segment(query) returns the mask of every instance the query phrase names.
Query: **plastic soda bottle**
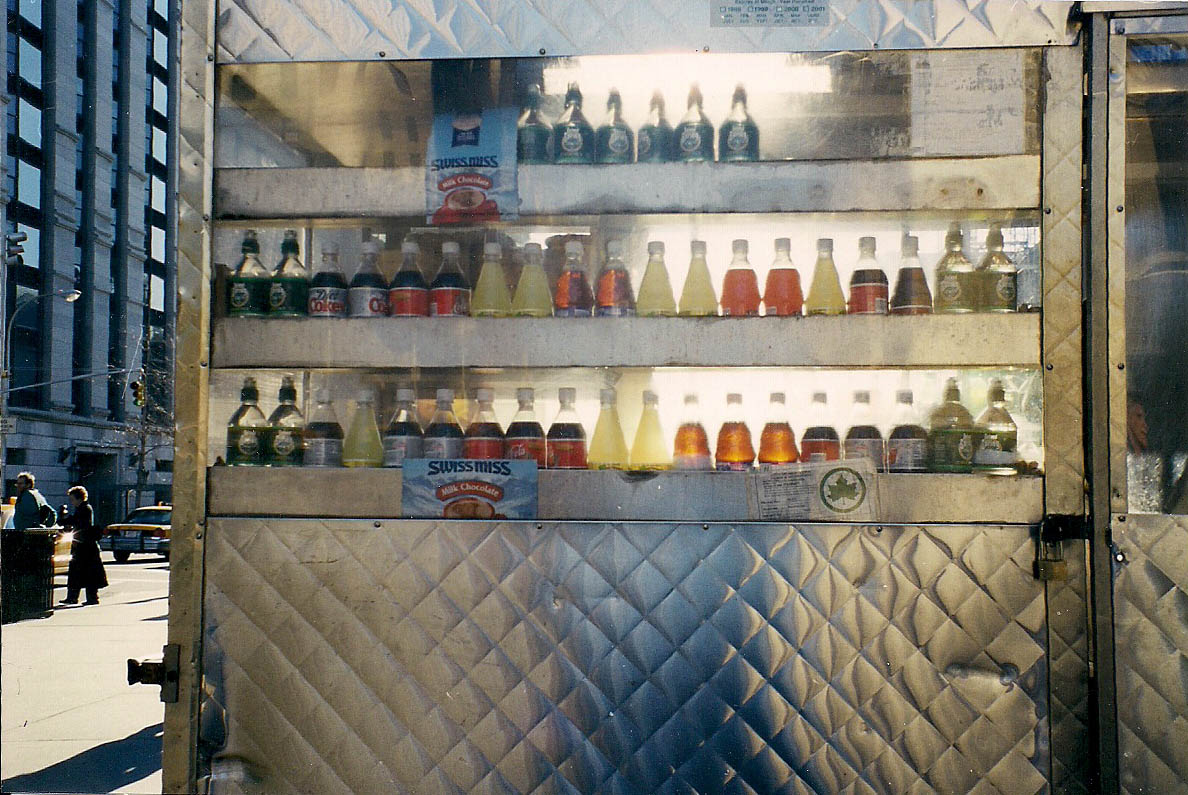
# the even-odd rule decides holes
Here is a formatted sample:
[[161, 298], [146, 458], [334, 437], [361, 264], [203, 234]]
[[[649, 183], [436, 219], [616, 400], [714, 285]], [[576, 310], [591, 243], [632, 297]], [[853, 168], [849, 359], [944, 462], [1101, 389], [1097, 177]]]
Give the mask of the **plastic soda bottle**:
[[727, 316], [758, 316], [761, 298], [759, 293], [757, 277], [748, 260], [748, 242], [743, 239], [735, 239], [732, 244], [733, 258], [724, 278], [721, 297], [722, 315]]
[[389, 310], [391, 315], [396, 317], [427, 316], [429, 311], [428, 285], [419, 267], [420, 248], [416, 242], [406, 240], [401, 244], [402, 264], [389, 285]]
[[600, 391], [600, 412], [591, 441], [588, 456], [588, 468], [593, 469], [626, 469], [628, 464], [628, 452], [617, 411], [615, 390], [607, 388]]
[[358, 394], [356, 408], [350, 423], [343, 446], [343, 465], [347, 467], [380, 467], [383, 463], [383, 447], [376, 419], [375, 394], [371, 389], [365, 389]]
[[505, 317], [511, 314], [511, 296], [508, 289], [504, 271], [501, 263], [502, 249], [498, 242], [489, 242], [484, 245], [483, 261], [471, 302], [471, 314], [476, 317]]
[[890, 301], [890, 313], [898, 315], [916, 315], [933, 313], [932, 297], [923, 268], [918, 256], [918, 237], [908, 235], [903, 238], [901, 253], [901, 263], [894, 292]]
[[689, 269], [682, 290], [678, 309], [680, 316], [716, 316], [718, 312], [718, 300], [714, 290], [706, 258], [706, 242], [694, 239], [691, 243], [691, 257]]
[[463, 457], [467, 459], [502, 459], [504, 454], [504, 434], [493, 410], [494, 391], [487, 388], [481, 388], [475, 391], [478, 408], [477, 415], [466, 430], [463, 445]]
[[460, 268], [460, 248], [458, 242], [446, 241], [441, 245], [442, 259], [439, 271], [430, 286], [429, 293], [429, 316], [469, 316], [471, 292], [469, 283]]
[[413, 389], [399, 387], [396, 392], [397, 406], [392, 418], [382, 436], [383, 452], [383, 462], [385, 467], [401, 467], [406, 459], [416, 459], [424, 457], [424, 436], [415, 407], [415, 393]]
[[259, 258], [259, 244], [255, 230], [247, 230], [241, 245], [241, 259], [234, 270], [228, 275], [227, 283], [228, 297], [228, 315], [233, 316], [257, 316], [266, 314], [269, 307], [270, 283], [270, 274]]
[[259, 407], [259, 392], [256, 380], [252, 377], [245, 377], [241, 391], [241, 404], [233, 414], [228, 422], [227, 429], [227, 465], [263, 465], [265, 461], [265, 450], [268, 422]]
[[565, 243], [565, 261], [563, 270], [559, 278], [554, 297], [554, 314], [559, 317], [591, 317], [593, 309], [594, 299], [582, 262], [583, 248], [581, 241], [571, 240]]
[[741, 83], [734, 89], [731, 112], [719, 129], [718, 148], [718, 161], [729, 162], [758, 161], [759, 152], [759, 129], [747, 111], [746, 90]]
[[596, 158], [597, 162], [603, 164], [620, 164], [633, 162], [634, 135], [631, 129], [623, 119], [621, 97], [617, 89], [612, 88], [609, 93], [607, 103], [607, 118], [597, 131], [595, 144]]
[[846, 304], [837, 270], [833, 258], [833, 239], [822, 238], [817, 241], [818, 256], [814, 269], [813, 278], [805, 305], [806, 315], [842, 315], [846, 313]]
[[775, 257], [767, 275], [763, 299], [766, 316], [801, 316], [803, 307], [803, 296], [799, 274], [790, 257], [790, 238], [777, 238], [774, 243]]
[[525, 164], [539, 164], [551, 162], [549, 148], [552, 131], [551, 127], [540, 113], [541, 91], [539, 84], [529, 85], [523, 109], [517, 123], [517, 162]]
[[561, 164], [588, 164], [594, 162], [595, 139], [594, 130], [582, 113], [582, 95], [577, 83], [570, 83], [566, 94], [564, 110], [555, 123], [553, 129], [554, 152], [555, 162]]
[[505, 457], [514, 460], [534, 460], [540, 468], [546, 468], [546, 440], [544, 432], [534, 413], [534, 390], [530, 388], [519, 388], [516, 392], [518, 410], [507, 430], [504, 448]]
[[436, 391], [436, 408], [429, 425], [424, 434], [423, 445], [424, 458], [432, 459], [462, 459], [464, 435], [452, 408], [454, 396], [453, 390], [443, 388]]
[[524, 246], [525, 263], [522, 269], [512, 302], [512, 314], [517, 316], [536, 317], [550, 317], [553, 312], [553, 300], [543, 264], [543, 253], [540, 245], [536, 243], [529, 243]]
[[661, 93], [657, 90], [651, 97], [648, 119], [638, 132], [637, 139], [637, 161], [642, 162], [668, 162], [672, 160], [673, 131], [665, 116], [665, 103]]
[[708, 444], [708, 438], [701, 420], [698, 397], [694, 392], [684, 395], [684, 410], [682, 419], [675, 436], [673, 451], [673, 468], [680, 470], [713, 470], [713, 463]]
[[750, 431], [745, 422], [742, 406], [742, 395], [738, 393], [729, 393], [726, 399], [727, 407], [726, 420], [721, 427], [718, 434], [715, 454], [716, 470], [721, 471], [745, 471], [750, 469], [755, 458], [755, 452]]
[[1003, 251], [1003, 236], [1000, 224], [995, 224], [990, 227], [986, 240], [986, 253], [977, 268], [976, 274], [979, 285], [979, 307], [982, 311], [1003, 313], [1016, 311], [1017, 272], [1016, 266]]
[[675, 150], [674, 159], [680, 162], [714, 162], [714, 129], [703, 109], [703, 99], [699, 86], [695, 83], [690, 88], [687, 104], [687, 111], [675, 129], [673, 137]]
[[841, 456], [840, 440], [836, 431], [827, 421], [827, 397], [825, 392], [814, 392], [810, 406], [808, 424], [801, 440], [801, 461], [815, 462], [839, 460]]
[[1005, 392], [1002, 383], [999, 379], [993, 379], [988, 392], [988, 406], [976, 421], [976, 426], [980, 433], [980, 441], [973, 458], [973, 470], [989, 474], [1011, 475], [1017, 473], [1015, 466], [1017, 459], [1017, 427], [1006, 406]]
[[308, 296], [310, 284], [309, 272], [299, 259], [299, 247], [296, 230], [286, 230], [281, 246], [282, 258], [270, 279], [268, 299], [268, 313], [274, 316], [305, 316], [308, 311]]
[[665, 243], [659, 241], [649, 241], [648, 246], [649, 258], [640, 287], [636, 305], [636, 313], [640, 316], [675, 316], [677, 310], [667, 269], [664, 260]]
[[929, 419], [928, 446], [928, 470], [935, 472], [967, 473], [971, 471], [973, 456], [978, 447], [978, 436], [971, 415], [960, 402], [960, 391], [955, 378], [950, 378], [945, 386], [942, 403], [933, 410]]
[[950, 226], [945, 239], [946, 250], [936, 265], [936, 282], [935, 311], [939, 313], [968, 313], [973, 311], [977, 300], [977, 281], [972, 264], [963, 251], [963, 237], [958, 224], [954, 221]]
[[888, 314], [888, 281], [876, 258], [876, 239], [872, 237], [862, 237], [859, 241], [859, 258], [851, 278], [848, 314]]
[[655, 392], [646, 389], [643, 393], [643, 409], [630, 452], [630, 468], [634, 470], [663, 470], [671, 468], [672, 462], [664, 437], [658, 411], [658, 398]]
[[788, 421], [784, 392], [773, 392], [770, 396], [767, 420], [761, 433], [757, 460], [761, 468], [768, 468], [798, 462], [799, 456], [794, 433]]
[[873, 463], [877, 471], [883, 471], [885, 467], [884, 458], [885, 450], [882, 435], [875, 424], [870, 402], [870, 392], [863, 390], [853, 392], [853, 406], [850, 427], [847, 432], [844, 444], [844, 458], [848, 460], [868, 459]]
[[896, 406], [892, 430], [887, 440], [887, 467], [890, 472], [896, 473], [927, 472], [927, 446], [928, 432], [918, 423], [918, 416], [913, 405], [913, 393], [909, 390], [900, 390], [896, 396]]
[[574, 407], [576, 400], [576, 389], [562, 386], [558, 391], [560, 411], [548, 431], [546, 439], [546, 466], [550, 469], [587, 469], [586, 435]]
[[344, 433], [333, 408], [329, 390], [322, 388], [315, 393], [315, 407], [304, 433], [304, 467], [342, 467]]
[[596, 304], [595, 311], [598, 316], [613, 317], [635, 316], [635, 300], [629, 274], [622, 259], [623, 249], [622, 240], [610, 240], [607, 244], [607, 260], [597, 280]]
[[359, 266], [349, 285], [348, 294], [349, 316], [354, 317], [375, 318], [389, 316], [389, 286], [378, 268], [379, 245], [374, 239], [362, 242], [362, 251]]
[[266, 463], [271, 466], [300, 466], [303, 461], [303, 438], [305, 426], [305, 419], [296, 405], [297, 393], [292, 377], [284, 376], [278, 394], [278, 405], [268, 420], [269, 429], [266, 456]]
[[312, 278], [308, 295], [308, 316], [313, 317], [345, 317], [347, 313], [347, 283], [339, 264], [339, 250], [337, 244], [329, 241], [322, 244], [322, 259]]

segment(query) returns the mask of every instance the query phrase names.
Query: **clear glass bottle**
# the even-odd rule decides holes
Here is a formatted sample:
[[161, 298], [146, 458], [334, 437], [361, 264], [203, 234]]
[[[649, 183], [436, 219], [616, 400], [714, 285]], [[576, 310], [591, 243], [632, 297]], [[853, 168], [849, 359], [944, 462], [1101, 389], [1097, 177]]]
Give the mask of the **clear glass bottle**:
[[759, 292], [757, 277], [748, 259], [748, 241], [741, 239], [735, 239], [732, 244], [733, 257], [724, 278], [721, 296], [722, 316], [758, 316], [761, 299]]
[[388, 467], [402, 467], [405, 460], [424, 458], [424, 432], [421, 426], [415, 404], [416, 399], [415, 390], [408, 388], [397, 388], [396, 393], [396, 409], [391, 420], [384, 431], [382, 439], [383, 451], [383, 466]]
[[859, 239], [859, 257], [852, 275], [850, 285], [850, 292], [847, 308], [847, 314], [887, 314], [889, 301], [888, 281], [876, 258], [876, 237], [866, 236]]
[[303, 439], [306, 422], [297, 405], [297, 393], [292, 376], [284, 376], [278, 394], [278, 406], [268, 418], [268, 440], [266, 454], [266, 463], [271, 466], [301, 466], [303, 461]]
[[360, 392], [357, 398], [355, 411], [352, 417], [343, 445], [343, 466], [348, 467], [379, 467], [383, 465], [384, 452], [376, 418], [375, 395], [374, 390], [366, 389]]
[[691, 260], [681, 293], [678, 312], [682, 316], [716, 316], [718, 312], [718, 300], [712, 282], [706, 256], [707, 250], [705, 241], [693, 240], [691, 244]]
[[928, 446], [928, 470], [934, 472], [967, 473], [971, 471], [973, 456], [978, 447], [979, 441], [970, 412], [960, 403], [960, 392], [956, 378], [949, 378], [945, 386], [942, 403], [933, 410], [929, 419]]
[[713, 462], [708, 443], [708, 437], [702, 422], [697, 393], [689, 393], [684, 396], [683, 415], [674, 440], [673, 455], [673, 468], [680, 470], [713, 470]]
[[932, 297], [923, 267], [918, 255], [918, 237], [906, 235], [902, 239], [901, 262], [894, 292], [890, 301], [890, 313], [898, 315], [912, 315], [931, 314], [933, 310]]
[[976, 269], [976, 275], [979, 287], [979, 307], [981, 311], [1000, 313], [1016, 311], [1017, 271], [1015, 264], [1003, 251], [1004, 243], [1001, 225], [995, 224], [990, 227], [986, 240], [986, 253]]
[[559, 413], [548, 431], [546, 439], [546, 466], [550, 469], [586, 469], [588, 465], [585, 431], [575, 410], [576, 389], [568, 387], [563, 387], [558, 390], [558, 398], [560, 405]]
[[528, 87], [523, 108], [517, 123], [517, 161], [522, 164], [540, 164], [552, 162], [550, 152], [552, 128], [540, 112], [541, 90], [539, 85], [533, 84]]
[[799, 274], [790, 257], [790, 238], [777, 238], [774, 242], [775, 256], [766, 278], [763, 300], [765, 316], [800, 316], [803, 309], [803, 296]]
[[767, 468], [799, 462], [799, 452], [796, 445], [795, 435], [788, 421], [784, 392], [772, 392], [769, 399], [768, 415], [760, 437], [760, 442], [757, 460], [761, 468]]
[[389, 316], [389, 287], [378, 266], [380, 247], [376, 240], [367, 240], [362, 243], [360, 261], [358, 268], [349, 285], [347, 298], [350, 317], [361, 318], [374, 318]]
[[913, 393], [909, 390], [901, 390], [896, 393], [896, 406], [892, 424], [892, 430], [887, 440], [887, 470], [894, 473], [918, 473], [927, 471], [927, 446], [928, 432], [919, 422], [919, 416], [914, 406]]
[[270, 274], [259, 258], [259, 244], [255, 230], [247, 230], [241, 245], [241, 260], [227, 277], [228, 303], [228, 316], [258, 316], [266, 314], [269, 308], [270, 284]]
[[745, 471], [750, 469], [755, 459], [755, 452], [750, 431], [745, 421], [745, 415], [742, 405], [742, 395], [738, 393], [729, 393], [726, 398], [726, 411], [725, 420], [718, 432], [715, 454], [715, 466], [718, 471]]
[[308, 313], [309, 317], [330, 318], [347, 317], [347, 300], [348, 288], [346, 280], [339, 263], [339, 250], [337, 244], [331, 241], [325, 241], [321, 247], [321, 263], [315, 271], [310, 284], [308, 295]]
[[505, 317], [511, 314], [511, 298], [502, 264], [502, 248], [498, 242], [489, 242], [484, 244], [483, 260], [471, 301], [471, 315], [477, 317]]
[[939, 313], [966, 313], [973, 312], [977, 301], [977, 280], [973, 266], [963, 250], [963, 237], [958, 223], [953, 222], [950, 226], [945, 239], [946, 250], [936, 265], [936, 293], [934, 303], [935, 311]]
[[846, 301], [840, 284], [840, 280], [833, 257], [833, 239], [822, 238], [817, 241], [818, 255], [808, 296], [805, 302], [805, 315], [846, 315]]
[[674, 159], [680, 162], [714, 162], [714, 129], [703, 109], [703, 98], [698, 85], [693, 83], [689, 92], [686, 113], [678, 124], [674, 131]]
[[1016, 425], [1007, 408], [1004, 386], [998, 378], [991, 381], [987, 397], [988, 406], [977, 419], [975, 425], [980, 434], [979, 443], [973, 457], [973, 471], [989, 474], [1010, 475], [1019, 473], [1016, 467], [1018, 461], [1017, 448], [1018, 434]]
[[534, 460], [539, 468], [545, 468], [547, 463], [546, 456], [546, 437], [542, 427], [536, 418], [534, 408], [534, 392], [532, 388], [523, 387], [516, 390], [518, 409], [507, 429], [504, 449], [506, 458], [516, 460]]
[[226, 464], [231, 465], [264, 465], [268, 423], [267, 419], [259, 407], [259, 390], [255, 378], [246, 376], [241, 389], [241, 404], [232, 415], [227, 424], [227, 455]]
[[665, 117], [665, 102], [661, 93], [657, 90], [651, 97], [648, 119], [638, 132], [637, 141], [637, 162], [670, 162], [673, 158], [672, 150], [673, 142], [673, 130]]
[[436, 408], [429, 425], [425, 432], [423, 442], [423, 457], [430, 459], [462, 459], [464, 434], [452, 407], [454, 396], [453, 390], [443, 388], [436, 391]]
[[649, 258], [640, 286], [636, 304], [636, 314], [641, 317], [674, 316], [677, 310], [669, 275], [664, 260], [665, 245], [660, 241], [650, 241], [647, 246]]
[[622, 118], [622, 99], [617, 89], [612, 88], [609, 93], [607, 103], [607, 117], [597, 130], [595, 146], [597, 162], [603, 164], [620, 164], [631, 163], [634, 158], [634, 135], [631, 129]]
[[286, 230], [281, 246], [282, 258], [270, 278], [268, 311], [271, 316], [305, 316], [308, 311], [308, 300], [310, 284], [310, 274], [299, 258], [299, 246], [296, 230]]
[[839, 460], [841, 456], [841, 445], [838, 433], [828, 420], [827, 394], [823, 392], [814, 392], [810, 404], [805, 430], [801, 440], [801, 460], [807, 462], [818, 462]]
[[658, 411], [658, 397], [655, 392], [646, 389], [643, 393], [643, 409], [630, 452], [630, 470], [665, 470], [672, 468], [672, 460], [668, 451]]
[[540, 245], [536, 243], [529, 243], [524, 246], [525, 260], [512, 301], [512, 314], [516, 316], [529, 317], [550, 317], [553, 312], [553, 300], [546, 273], [543, 266], [543, 253]]
[[593, 314], [594, 298], [583, 264], [584, 247], [580, 241], [570, 240], [565, 243], [565, 262], [559, 278], [554, 296], [554, 314], [558, 317], [589, 317]]
[[595, 314], [599, 316], [608, 317], [626, 317], [636, 315], [635, 300], [630, 277], [623, 260], [623, 245], [621, 240], [613, 239], [607, 242], [607, 259], [597, 281]]
[[429, 316], [468, 316], [470, 312], [471, 288], [460, 266], [460, 245], [453, 241], [445, 241], [441, 245], [442, 259], [440, 268], [429, 288]]
[[848, 460], [857, 460], [866, 459], [871, 461], [877, 471], [885, 471], [885, 449], [883, 437], [876, 424], [871, 406], [870, 391], [861, 390], [853, 392], [853, 405], [851, 413], [851, 425], [846, 434], [844, 445], [844, 458]]
[[718, 159], [722, 162], [734, 162], [755, 161], [759, 160], [759, 129], [747, 111], [747, 95], [743, 84], [738, 84], [733, 92], [731, 112], [719, 129], [718, 148]]
[[505, 439], [504, 432], [493, 410], [494, 390], [487, 388], [476, 389], [476, 399], [478, 406], [477, 414], [466, 429], [463, 444], [463, 457], [467, 459], [502, 459], [504, 455]]
[[590, 444], [587, 459], [589, 469], [626, 469], [628, 465], [628, 452], [617, 410], [615, 390], [608, 388], [600, 391], [600, 412]]
[[415, 241], [406, 240], [401, 243], [402, 264], [390, 283], [388, 294], [390, 315], [397, 317], [424, 316], [429, 315], [429, 287], [419, 266], [420, 247]]
[[554, 155], [555, 162], [561, 164], [588, 164], [594, 162], [595, 148], [595, 133], [582, 111], [582, 96], [578, 83], [570, 83], [566, 94], [564, 110], [555, 123], [553, 129]]
[[322, 388], [315, 392], [315, 406], [304, 432], [304, 453], [303, 464], [307, 467], [342, 467], [344, 432], [335, 412], [328, 389]]

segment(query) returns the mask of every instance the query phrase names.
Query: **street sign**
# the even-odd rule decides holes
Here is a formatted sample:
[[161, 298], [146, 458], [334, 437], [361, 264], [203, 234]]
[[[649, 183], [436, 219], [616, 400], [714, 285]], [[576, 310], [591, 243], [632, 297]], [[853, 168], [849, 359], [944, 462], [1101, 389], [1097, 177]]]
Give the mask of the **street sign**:
[[0, 418], [0, 434], [8, 434], [16, 432], [16, 422], [14, 418]]

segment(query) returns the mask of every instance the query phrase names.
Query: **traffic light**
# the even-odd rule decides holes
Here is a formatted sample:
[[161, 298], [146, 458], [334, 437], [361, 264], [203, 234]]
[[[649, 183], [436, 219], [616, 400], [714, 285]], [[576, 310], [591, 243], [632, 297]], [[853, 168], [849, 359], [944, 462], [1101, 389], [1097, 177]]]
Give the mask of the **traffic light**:
[[144, 382], [139, 381], [132, 381], [129, 385], [133, 395], [135, 405], [141, 407], [146, 406], [146, 395]]
[[5, 250], [6, 264], [10, 267], [20, 266], [23, 262], [21, 255], [24, 251], [23, 245], [19, 245], [28, 239], [28, 235], [24, 232], [11, 232], [6, 235], [6, 243]]

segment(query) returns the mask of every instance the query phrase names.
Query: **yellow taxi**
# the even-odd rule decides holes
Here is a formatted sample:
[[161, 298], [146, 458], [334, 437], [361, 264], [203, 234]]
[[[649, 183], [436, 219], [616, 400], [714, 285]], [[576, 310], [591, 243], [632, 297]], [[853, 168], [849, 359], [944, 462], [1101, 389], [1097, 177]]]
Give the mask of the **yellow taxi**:
[[106, 527], [99, 543], [101, 550], [111, 550], [116, 561], [122, 563], [127, 561], [132, 553], [143, 553], [158, 554], [169, 560], [171, 520], [172, 505], [159, 504], [151, 506], [144, 506], [133, 509], [123, 522], [111, 524]]

